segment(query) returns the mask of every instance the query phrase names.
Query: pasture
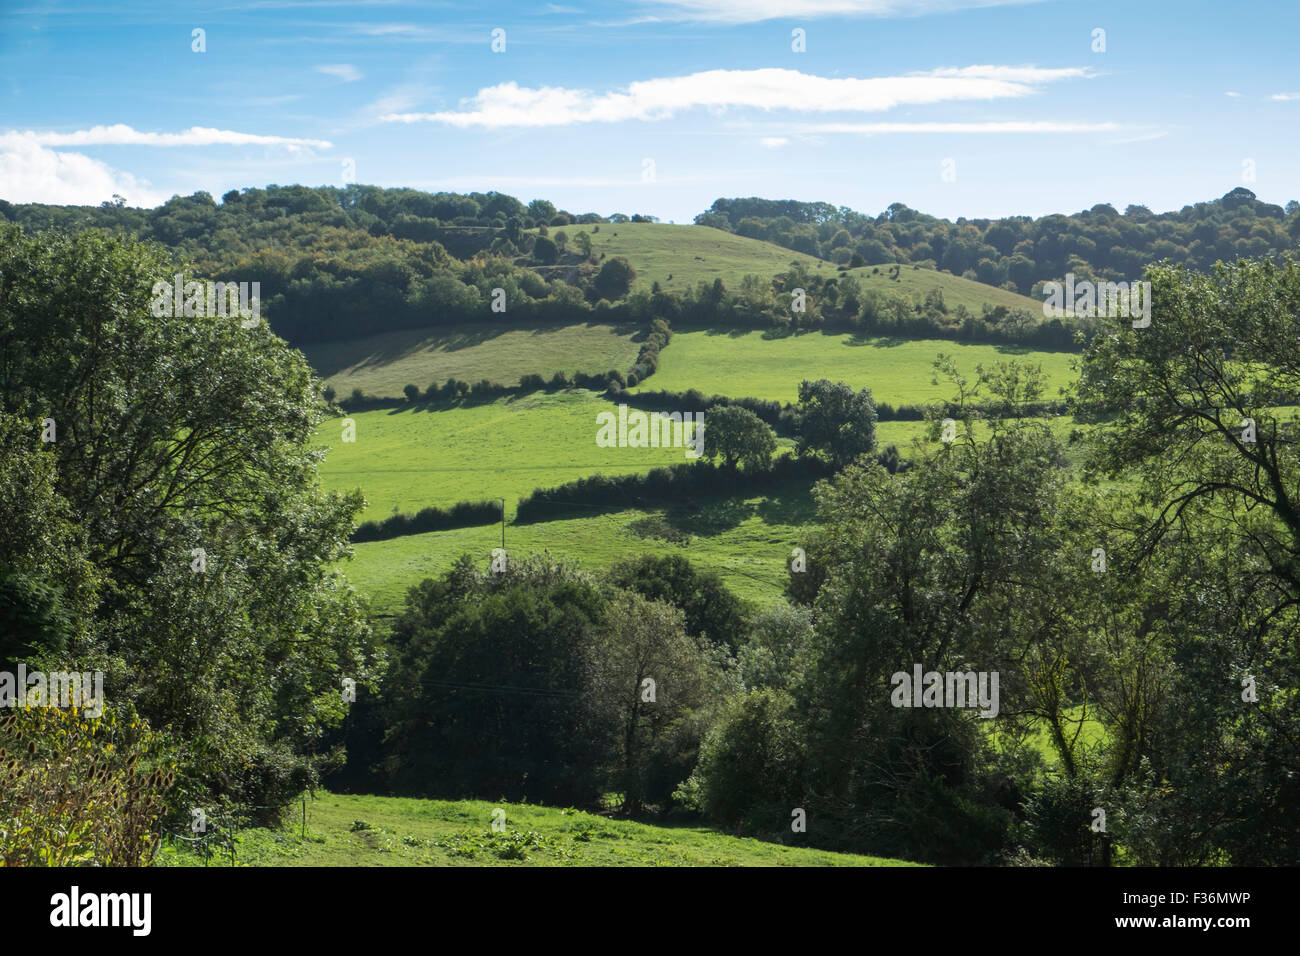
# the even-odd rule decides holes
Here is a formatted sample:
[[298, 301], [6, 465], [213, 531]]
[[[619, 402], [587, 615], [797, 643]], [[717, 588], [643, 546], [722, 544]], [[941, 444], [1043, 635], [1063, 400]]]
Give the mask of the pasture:
[[[291, 812], [283, 828], [241, 830], [234, 840], [236, 864], [252, 866], [800, 866], [919, 866], [890, 858], [830, 852], [730, 836], [702, 826], [643, 823], [572, 809], [476, 800], [452, 801], [340, 794], [321, 791], [308, 803], [305, 832], [298, 812]], [[203, 866], [204, 860], [179, 843], [175, 847], [164, 843], [160, 865]], [[230, 866], [229, 852], [220, 851], [207, 863]], [[505, 815], [500, 831], [492, 828], [496, 810]], [[788, 820], [774, 823], [773, 830], [788, 830]]]
[[705, 393], [791, 402], [796, 400], [800, 380], [825, 378], [871, 389], [875, 400], [895, 405], [952, 399], [953, 388], [942, 379], [936, 386], [933, 363], [940, 352], [954, 358], [963, 374], [973, 383], [976, 366], [1011, 360], [1042, 365], [1047, 385], [1043, 399], [1059, 398], [1059, 389], [1075, 381], [1074, 353], [1036, 351], [1021, 347], [958, 343], [940, 339], [903, 339], [809, 332], [776, 336], [753, 329], [679, 331], [661, 353], [658, 372], [637, 389], [681, 391], [694, 387]]
[[314, 369], [343, 397], [357, 387], [367, 394], [385, 397], [402, 397], [405, 384], [414, 384], [424, 393], [432, 383], [454, 378], [472, 383], [485, 379], [497, 384], [516, 386], [522, 374], [537, 373], [548, 378], [558, 371], [594, 374], [614, 370], [625, 371], [635, 360], [639, 346], [633, 340], [639, 329], [592, 323], [522, 329], [501, 322], [402, 331], [306, 346], [302, 349]]

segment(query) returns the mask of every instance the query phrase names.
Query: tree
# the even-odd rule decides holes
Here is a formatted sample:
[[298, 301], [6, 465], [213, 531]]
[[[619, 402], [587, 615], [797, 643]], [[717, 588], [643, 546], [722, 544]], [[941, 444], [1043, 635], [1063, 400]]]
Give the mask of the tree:
[[598, 295], [612, 302], [628, 294], [636, 277], [636, 272], [626, 258], [620, 256], [607, 259], [602, 266], [594, 282], [594, 287]]
[[554, 204], [548, 200], [540, 199], [535, 199], [528, 204], [527, 209], [528, 214], [531, 218], [540, 223], [548, 223], [556, 216], [557, 210]]
[[315, 428], [328, 414], [303, 356], [261, 325], [245, 329], [237, 317], [151, 314], [152, 285], [179, 271], [158, 247], [89, 230], [70, 237], [55, 230], [31, 235], [0, 227], [0, 320], [1, 410], [31, 422], [53, 419], [58, 435], [44, 450], [54, 461], [54, 490], [77, 517], [86, 559], [104, 583], [94, 617], [94, 646], [76, 649], [104, 662], [106, 693], [193, 746], [183, 774], [193, 792], [206, 786], [261, 804], [281, 801], [311, 782], [315, 766], [309, 755], [343, 717], [337, 691], [340, 672], [369, 683], [374, 663], [361, 603], [343, 585], [332, 565], [345, 555], [361, 496], [325, 494], [318, 483]]
[[403, 387], [403, 393], [408, 403], [413, 403], [417, 402], [420, 396], [420, 391], [417, 385], [409, 383]]
[[[1134, 776], [1144, 759], [1169, 782], [1152, 781], [1141, 792], [1166, 824], [1142, 831], [1142, 852], [1150, 861], [1195, 862], [1222, 856], [1238, 865], [1273, 865], [1300, 852], [1292, 819], [1300, 800], [1293, 781], [1300, 777], [1300, 757], [1295, 748], [1300, 718], [1293, 696], [1274, 689], [1295, 686], [1300, 676], [1294, 652], [1300, 602], [1300, 510], [1294, 496], [1300, 481], [1300, 418], [1293, 404], [1300, 389], [1300, 340], [1294, 318], [1300, 311], [1300, 263], [1290, 256], [1285, 261], [1239, 260], [1200, 274], [1179, 266], [1153, 266], [1146, 272], [1152, 288], [1150, 325], [1133, 329], [1131, 319], [1112, 320], [1113, 334], [1097, 335], [1084, 358], [1080, 387], [1081, 410], [1105, 421], [1090, 447], [1089, 468], [1094, 474], [1131, 480], [1146, 507], [1133, 507], [1121, 525], [1133, 536], [1133, 574], [1146, 576], [1147, 616], [1167, 659], [1179, 662], [1177, 678], [1139, 724], [1145, 733], [1128, 748], [1126, 775]], [[1247, 190], [1233, 190], [1239, 203], [1251, 200]]]
[[659, 556], [643, 555], [638, 558], [616, 564], [609, 569], [609, 580], [613, 586], [636, 592], [650, 599], [666, 601], [684, 611], [687, 631], [701, 640], [724, 643], [734, 648], [742, 641], [746, 626], [745, 612], [740, 602], [723, 584], [717, 572], [698, 572], [687, 558], [677, 555]]
[[590, 235], [584, 231], [579, 231], [574, 237], [573, 242], [579, 253], [585, 259], [589, 259], [591, 255], [592, 245]]
[[797, 450], [800, 455], [824, 454], [838, 470], [857, 457], [874, 449], [877, 414], [870, 390], [865, 389], [855, 392], [849, 385], [823, 379], [815, 381], [804, 380], [800, 385], [797, 412]]
[[92, 564], [84, 558], [85, 541], [67, 501], [57, 492], [54, 456], [41, 452], [41, 425], [0, 413], [0, 670], [13, 672], [17, 664], [42, 658], [67, 664], [66, 654], [82, 655], [93, 633], [90, 624], [97, 601], [98, 579]]
[[617, 732], [619, 756], [611, 782], [624, 796], [624, 809], [631, 814], [640, 811], [645, 801], [666, 802], [675, 786], [691, 771], [693, 758], [674, 775], [657, 774], [659, 759], [666, 755], [673, 764], [672, 752], [655, 751], [668, 737], [674, 725], [708, 702], [713, 681], [708, 659], [709, 645], [702, 646], [687, 634], [682, 610], [664, 602], [648, 600], [635, 592], [617, 592], [606, 610], [600, 646], [597, 650], [593, 694], [597, 705]]
[[495, 574], [478, 571], [466, 557], [439, 580], [427, 580], [409, 591], [405, 609], [393, 626], [393, 643], [397, 655], [386, 712], [385, 785], [404, 793], [484, 796], [566, 804], [592, 801], [598, 797], [602, 775], [617, 752], [617, 728], [602, 716], [593, 682], [596, 646], [607, 600], [588, 575], [546, 556], [511, 557], [506, 570]]
[[567, 251], [568, 241], [568, 236], [562, 229], [554, 234], [553, 240], [561, 255]]
[[558, 256], [558, 249], [556, 243], [546, 236], [539, 234], [534, 243], [532, 253], [534, 260], [541, 264], [547, 265], [554, 264]]
[[766, 470], [770, 465], [770, 459], [776, 448], [775, 436], [771, 428], [750, 410], [740, 406], [716, 406], [707, 412], [704, 455], [710, 462], [720, 457], [725, 467], [734, 468], [743, 463], [746, 472]]

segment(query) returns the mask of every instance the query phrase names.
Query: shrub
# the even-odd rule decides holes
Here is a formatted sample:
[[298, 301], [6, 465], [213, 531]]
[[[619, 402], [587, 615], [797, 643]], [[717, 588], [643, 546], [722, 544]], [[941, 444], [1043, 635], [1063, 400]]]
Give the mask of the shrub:
[[164, 737], [150, 730], [146, 722], [132, 711], [106, 708], [101, 718], [86, 718], [76, 709], [27, 705], [0, 716], [0, 859], [4, 866], [144, 866], [153, 860], [160, 842], [159, 820], [164, 814], [167, 794], [175, 782], [177, 761]]

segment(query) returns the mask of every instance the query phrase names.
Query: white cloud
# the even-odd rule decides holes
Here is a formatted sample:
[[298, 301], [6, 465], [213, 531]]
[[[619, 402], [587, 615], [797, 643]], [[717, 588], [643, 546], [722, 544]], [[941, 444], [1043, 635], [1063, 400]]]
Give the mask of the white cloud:
[[142, 132], [124, 124], [115, 124], [111, 126], [98, 125], [86, 130], [63, 133], [24, 131], [26, 132], [0, 134], [0, 143], [19, 135], [41, 146], [77, 146], [122, 145], [168, 147], [222, 145], [282, 146], [291, 149], [307, 147], [331, 148], [333, 144], [323, 140], [244, 133], [196, 126], [178, 133], [162, 133]]
[[1232, 98], [1238, 98], [1242, 96], [1241, 92], [1231, 91], [1226, 91], [1225, 95]]
[[1041, 0], [650, 0], [654, 8], [665, 10], [662, 19], [684, 19], [744, 23], [780, 18], [787, 19], [810, 19], [833, 16], [906, 17], [949, 12], [965, 9], [1033, 3]]
[[1300, 93], [1292, 92], [1290, 93], [1284, 92], [1282, 93], [1273, 94], [1270, 99], [1274, 101], [1281, 101], [1283, 102], [1296, 100], [1300, 100]]
[[355, 82], [361, 79], [363, 75], [353, 64], [323, 64], [315, 67], [317, 72], [340, 79], [344, 82]]
[[964, 134], [1085, 133], [1115, 131], [1122, 128], [1113, 122], [1089, 123], [1046, 121], [999, 121], [995, 122], [904, 122], [882, 123], [835, 123], [811, 124], [799, 128], [807, 132], [829, 134], [908, 134], [919, 133]]
[[760, 139], [760, 144], [766, 148], [779, 148], [789, 144], [790, 140], [785, 137], [764, 137]]
[[818, 112], [887, 110], [896, 106], [1023, 97], [1035, 93], [1042, 83], [1091, 75], [1083, 68], [973, 66], [875, 78], [825, 78], [788, 69], [713, 70], [683, 76], [636, 81], [624, 89], [602, 92], [561, 87], [526, 88], [512, 81], [483, 89], [463, 102], [460, 110], [429, 113], [385, 113], [381, 121], [407, 123], [430, 122], [465, 128], [566, 126], [578, 123], [665, 119], [690, 108], [703, 107], [715, 110], [738, 107]]
[[110, 200], [115, 193], [125, 196], [132, 206], [155, 206], [167, 199], [168, 195], [152, 189], [147, 182], [79, 153], [59, 152], [42, 146], [27, 136], [0, 135], [0, 195], [8, 201], [54, 204], [95, 205]]

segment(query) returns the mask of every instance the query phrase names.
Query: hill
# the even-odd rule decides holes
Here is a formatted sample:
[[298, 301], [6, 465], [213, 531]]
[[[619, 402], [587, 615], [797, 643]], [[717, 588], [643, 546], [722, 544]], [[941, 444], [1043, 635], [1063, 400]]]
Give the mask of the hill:
[[839, 271], [832, 263], [764, 241], [706, 226], [651, 223], [610, 223], [599, 225], [576, 225], [548, 230], [551, 236], [562, 230], [570, 241], [581, 230], [589, 235], [594, 256], [625, 256], [637, 272], [633, 288], [649, 290], [656, 282], [667, 292], [679, 291], [720, 277], [727, 288], [736, 288], [746, 274], [767, 278], [787, 271], [793, 261], [830, 279], [839, 275], [853, 275], [868, 289], [923, 298], [927, 292], [938, 289], [950, 309], [962, 304], [977, 316], [985, 305], [1027, 309], [1041, 316], [1042, 302], [1011, 291], [933, 269], [901, 265], [897, 279], [890, 279], [891, 263]]
[[343, 397], [357, 387], [370, 396], [401, 397], [404, 385], [416, 384], [423, 393], [430, 384], [453, 378], [472, 383], [484, 379], [514, 387], [523, 374], [538, 373], [549, 379], [556, 371], [598, 373], [614, 370], [625, 371], [636, 360], [638, 345], [634, 340], [639, 328], [591, 323], [539, 327], [530, 329], [484, 322], [432, 329], [397, 331], [353, 339], [305, 345], [302, 350], [315, 370]]
[[[649, 290], [656, 281], [666, 291], [672, 292], [695, 287], [701, 280], [711, 283], [719, 277], [728, 288], [736, 286], [747, 273], [767, 277], [786, 271], [792, 261], [801, 262], [808, 268], [830, 274], [834, 267], [827, 262], [768, 243], [704, 226], [651, 223], [608, 223], [597, 226], [587, 225], [561, 227], [571, 240], [579, 231], [588, 232], [595, 258], [622, 256], [630, 261], [637, 273], [633, 288]], [[561, 229], [551, 229], [552, 236]]]

